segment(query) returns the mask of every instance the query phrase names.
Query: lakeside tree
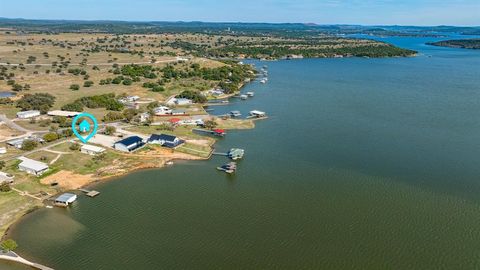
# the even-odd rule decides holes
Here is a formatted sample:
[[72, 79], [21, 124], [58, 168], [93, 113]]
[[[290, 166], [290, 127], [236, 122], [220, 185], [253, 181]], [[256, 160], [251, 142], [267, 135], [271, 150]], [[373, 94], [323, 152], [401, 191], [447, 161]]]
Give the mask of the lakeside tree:
[[16, 242], [12, 239], [8, 239], [3, 241], [2, 241], [0, 245], [1, 249], [5, 252], [14, 251], [18, 246]]
[[218, 125], [218, 123], [213, 119], [209, 119], [205, 121], [204, 124], [205, 128], [209, 129], [213, 129], [217, 127]]

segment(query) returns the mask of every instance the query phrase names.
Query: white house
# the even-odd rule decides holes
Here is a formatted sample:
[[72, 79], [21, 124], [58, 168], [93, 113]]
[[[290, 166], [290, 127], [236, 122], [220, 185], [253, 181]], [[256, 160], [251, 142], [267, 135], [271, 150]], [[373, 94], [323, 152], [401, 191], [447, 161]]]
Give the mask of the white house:
[[23, 157], [17, 158], [22, 161], [18, 166], [19, 171], [23, 171], [37, 176], [41, 175], [46, 172], [49, 168], [47, 164], [34, 160]]
[[80, 114], [80, 112], [67, 111], [55, 110], [54, 111], [50, 111], [46, 114], [50, 116], [55, 116], [66, 117], [71, 118], [76, 116]]
[[170, 98], [166, 103], [168, 105], [176, 105], [183, 106], [192, 104], [193, 102], [192, 100], [184, 98], [178, 98], [172, 97], [174, 98]]
[[138, 96], [128, 96], [119, 100], [122, 103], [135, 102], [139, 100], [141, 98]]
[[5, 182], [9, 184], [13, 183], [14, 179], [14, 176], [6, 173], [4, 172], [0, 172], [0, 184], [6, 183]]
[[106, 151], [106, 149], [104, 148], [91, 145], [83, 145], [81, 148], [81, 152], [85, 154], [94, 155], [100, 154]]
[[170, 115], [172, 113], [172, 109], [168, 108], [170, 107], [162, 106], [160, 106], [155, 108], [154, 107], [153, 112], [156, 113], [154, 114], [158, 116], [165, 115]]
[[26, 119], [34, 117], [40, 116], [40, 111], [36, 110], [32, 110], [28, 111], [22, 111], [17, 113], [17, 118], [22, 119]]
[[0, 154], [6, 154], [7, 152], [6, 148], [4, 147], [0, 147]]
[[143, 113], [142, 112], [139, 116], [139, 121], [142, 123], [147, 122], [150, 118], [150, 114], [147, 112]]

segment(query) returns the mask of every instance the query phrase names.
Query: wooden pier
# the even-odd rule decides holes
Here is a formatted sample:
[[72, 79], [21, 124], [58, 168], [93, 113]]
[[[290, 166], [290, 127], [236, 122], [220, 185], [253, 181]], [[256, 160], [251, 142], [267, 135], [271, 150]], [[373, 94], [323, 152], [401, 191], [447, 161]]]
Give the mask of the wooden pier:
[[81, 191], [87, 194], [85, 195], [92, 198], [95, 197], [101, 193], [99, 192], [94, 190], [80, 189], [79, 190]]

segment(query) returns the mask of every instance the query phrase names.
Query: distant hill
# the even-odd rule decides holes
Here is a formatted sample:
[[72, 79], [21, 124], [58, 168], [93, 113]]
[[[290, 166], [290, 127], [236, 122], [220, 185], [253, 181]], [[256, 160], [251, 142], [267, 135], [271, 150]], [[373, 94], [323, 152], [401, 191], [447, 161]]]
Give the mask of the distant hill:
[[211, 33], [215, 34], [228, 32], [233, 35], [248, 35], [309, 36], [322, 34], [329, 35], [366, 34], [373, 35], [396, 36], [440, 36], [446, 33], [458, 33], [468, 35], [473, 35], [480, 34], [480, 27], [435, 26], [431, 27], [409, 26], [380, 26], [344, 25], [319, 25], [312, 23], [251, 23], [229, 22], [211, 23], [213, 22], [173, 22], [151, 21], [139, 22], [119, 21], [97, 20], [92, 21], [76, 20], [39, 20], [0, 18], [0, 28], [10, 28], [18, 31], [39, 32], [50, 32], [54, 33], [65, 32], [113, 33], [124, 34], [131, 33], [144, 34], [194, 32], [203, 33]]
[[436, 42], [430, 43], [426, 43], [429, 45], [447, 47], [455, 48], [476, 49], [480, 49], [480, 39], [463, 39], [461, 40], [449, 40]]

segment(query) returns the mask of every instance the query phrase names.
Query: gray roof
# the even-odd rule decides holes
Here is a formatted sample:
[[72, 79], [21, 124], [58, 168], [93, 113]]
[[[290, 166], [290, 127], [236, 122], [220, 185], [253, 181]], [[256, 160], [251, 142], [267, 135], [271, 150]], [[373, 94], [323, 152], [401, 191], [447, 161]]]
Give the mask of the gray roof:
[[19, 160], [23, 161], [18, 165], [38, 172], [41, 171], [45, 170], [49, 168], [48, 165], [42, 162], [37, 161], [23, 157], [20, 157]]
[[55, 201], [60, 202], [69, 202], [71, 199], [76, 197], [76, 195], [71, 193], [65, 193], [61, 195], [55, 199]]

